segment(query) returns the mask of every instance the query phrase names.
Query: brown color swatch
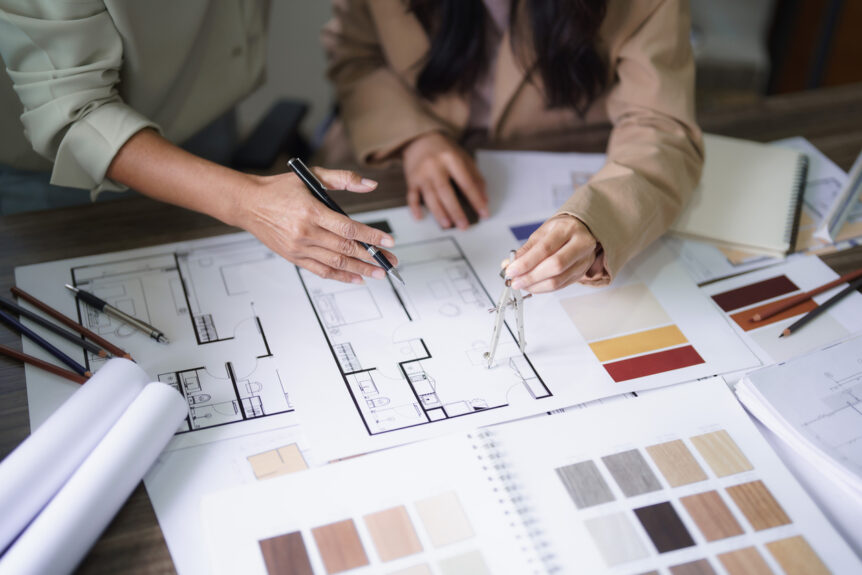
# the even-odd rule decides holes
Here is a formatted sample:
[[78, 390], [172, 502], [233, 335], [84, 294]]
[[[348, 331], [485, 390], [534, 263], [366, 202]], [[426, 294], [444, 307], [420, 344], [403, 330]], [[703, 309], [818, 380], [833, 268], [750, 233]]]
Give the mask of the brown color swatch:
[[405, 506], [398, 506], [389, 509], [363, 516], [366, 524], [382, 561], [389, 561], [423, 551]]
[[672, 575], [715, 575], [716, 573], [709, 562], [705, 559], [702, 559], [669, 567], [669, 569]]
[[269, 575], [314, 575], [301, 533], [299, 531], [259, 541], [259, 544]]
[[636, 509], [634, 511], [659, 553], [667, 552], [695, 545], [694, 541], [670, 502], [665, 502]]
[[676, 487], [706, 480], [707, 476], [682, 440], [676, 440], [650, 446], [646, 450], [667, 481], [672, 487]]
[[765, 544], [767, 548], [785, 572], [788, 575], [828, 575], [830, 571], [816, 553], [802, 536], [796, 536]]
[[707, 462], [715, 474], [719, 477], [727, 476], [753, 469], [751, 464], [725, 429], [718, 431], [692, 437], [691, 441]]
[[337, 573], [370, 564], [352, 519], [341, 521], [313, 528], [312, 533], [328, 574]]
[[711, 542], [733, 536], [742, 534], [744, 531], [720, 496], [715, 490], [683, 497], [680, 500], [706, 539]]
[[782, 275], [717, 294], [712, 297], [715, 302], [723, 311], [728, 312], [795, 291], [799, 289], [790, 279]]
[[726, 488], [728, 493], [756, 531], [767, 529], [791, 523], [790, 519], [762, 481], [758, 480]]
[[754, 546], [736, 550], [718, 555], [718, 558], [729, 575], [772, 575], [772, 571], [766, 562]]
[[812, 299], [806, 299], [790, 308], [764, 320], [758, 321], [751, 321], [752, 317], [757, 314], [762, 313], [765, 309], [770, 308], [777, 303], [788, 300], [796, 296], [791, 297], [764, 305], [734, 313], [731, 317], [743, 331], [749, 331], [758, 328], [809, 312], [817, 307], [817, 303]]

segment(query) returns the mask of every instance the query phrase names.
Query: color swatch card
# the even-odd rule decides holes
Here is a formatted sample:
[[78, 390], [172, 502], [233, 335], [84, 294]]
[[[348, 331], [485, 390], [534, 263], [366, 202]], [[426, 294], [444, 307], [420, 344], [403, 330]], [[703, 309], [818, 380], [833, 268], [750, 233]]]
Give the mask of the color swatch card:
[[834, 280], [839, 276], [816, 256], [793, 257], [785, 263], [704, 286], [702, 291], [709, 295], [736, 331], [764, 363], [775, 363], [817, 349], [862, 329], [862, 295], [854, 292], [801, 329], [787, 337], [778, 338], [783, 330], [791, 324], [845, 287], [840, 286], [804, 301], [785, 311], [761, 321], [752, 321], [753, 316], [772, 304], [783, 301]]
[[481, 443], [461, 434], [376, 453], [206, 496], [201, 507], [202, 520], [209, 545], [206, 553], [212, 574], [309, 575], [313, 574], [486, 575], [498, 573], [532, 574], [544, 572], [513, 504], [508, 498], [492, 462], [481, 450]]
[[774, 454], [720, 377], [642, 393], [636, 400], [612, 402], [565, 414], [530, 419], [490, 428], [486, 433], [501, 460], [507, 462], [511, 484], [517, 486], [522, 518], [533, 527], [534, 540], [546, 550], [546, 567], [553, 572], [577, 573], [764, 574], [852, 573], [862, 568], [857, 558]]
[[325, 280], [275, 259], [253, 264], [255, 310], [268, 319], [267, 337], [289, 379], [303, 429], [320, 460], [330, 460], [533, 415], [595, 399], [755, 367], [760, 363], [691, 280], [670, 251], [658, 244], [626, 268], [609, 288], [573, 286], [551, 295], [539, 295], [524, 301], [526, 351], [518, 349], [516, 318], [508, 313], [492, 367], [485, 361], [495, 317], [489, 313], [505, 284], [498, 274], [501, 258], [521, 243], [509, 228], [532, 218], [486, 220], [468, 230], [443, 235], [431, 219], [414, 222], [405, 208], [364, 214], [363, 221], [384, 223], [396, 237], [399, 271], [407, 283], [403, 287], [388, 281], [369, 281], [359, 286]]
[[713, 378], [647, 393], [633, 401], [615, 401], [568, 413], [528, 419], [462, 435], [449, 436], [373, 454], [207, 496], [202, 509], [212, 568], [215, 573], [323, 574], [342, 573], [378, 573], [460, 575], [553, 573], [790, 574], [850, 573], [862, 566], [763, 440], [721, 379]]

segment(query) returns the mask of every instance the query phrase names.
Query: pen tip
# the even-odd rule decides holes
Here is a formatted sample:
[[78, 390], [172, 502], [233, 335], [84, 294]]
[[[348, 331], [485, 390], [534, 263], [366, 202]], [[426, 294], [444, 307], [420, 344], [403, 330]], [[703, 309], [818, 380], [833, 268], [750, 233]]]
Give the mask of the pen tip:
[[402, 287], [406, 287], [406, 283], [396, 269], [396, 268], [392, 267], [389, 271], [389, 272], [393, 278], [394, 277]]
[[164, 335], [160, 335], [157, 340], [159, 343], [168, 344], [170, 343], [169, 339], [165, 336]]
[[66, 288], [74, 292], [76, 292], [79, 290], [73, 286], [72, 286], [69, 284], [64, 284]]

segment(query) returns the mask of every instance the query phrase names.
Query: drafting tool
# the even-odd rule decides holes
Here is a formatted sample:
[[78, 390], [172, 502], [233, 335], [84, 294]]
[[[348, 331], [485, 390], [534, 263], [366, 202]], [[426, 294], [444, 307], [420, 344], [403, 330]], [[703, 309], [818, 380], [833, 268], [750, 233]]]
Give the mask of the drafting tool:
[[71, 381], [81, 384], [85, 383], [89, 378], [59, 367], [35, 357], [17, 351], [6, 346], [0, 345], [0, 355], [6, 356], [34, 366], [49, 372], [60, 376]]
[[[511, 288], [511, 279], [505, 277], [505, 269], [499, 273], [504, 282], [504, 287], [496, 306], [488, 310], [496, 315], [489, 350], [483, 356], [487, 363], [488, 368], [492, 367], [497, 347], [504, 323], [506, 308], [514, 308], [517, 326], [519, 348], [523, 354], [525, 347], [523, 300], [529, 298], [532, 294], [523, 295], [520, 290]], [[515, 250], [509, 253], [508, 262], [513, 262], [515, 258]]]
[[6, 323], [10, 328], [31, 340], [53, 356], [71, 368], [76, 373], [82, 376], [89, 377], [93, 374], [82, 365], [36, 333], [7, 312], [0, 310], [0, 321]]
[[64, 286], [74, 293], [77, 298], [83, 301], [99, 311], [116, 318], [130, 325], [143, 332], [156, 341], [160, 343], [169, 343], [169, 341], [162, 331], [149, 324], [134, 317], [111, 305], [93, 294], [67, 284]]
[[845, 297], [862, 287], [862, 277], [858, 278], [841, 291], [824, 302], [791, 325], [784, 329], [778, 338], [787, 337], [823, 313], [836, 304]]

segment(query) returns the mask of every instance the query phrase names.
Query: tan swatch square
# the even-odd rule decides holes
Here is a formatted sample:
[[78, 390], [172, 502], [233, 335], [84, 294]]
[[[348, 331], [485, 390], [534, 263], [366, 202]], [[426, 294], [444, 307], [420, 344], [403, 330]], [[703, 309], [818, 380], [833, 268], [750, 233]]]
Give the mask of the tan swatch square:
[[364, 520], [373, 540], [382, 561], [389, 561], [423, 551], [422, 547], [406, 509], [403, 505], [363, 516]]
[[468, 539], [474, 536], [474, 532], [456, 493], [452, 491], [417, 501], [415, 504], [426, 531], [435, 547], [440, 547]]
[[729, 575], [772, 575], [772, 571], [761, 555], [754, 546], [736, 550], [718, 555], [718, 558]]
[[313, 528], [312, 533], [328, 574], [338, 573], [370, 564], [352, 518], [341, 521]]
[[706, 480], [707, 476], [690, 451], [682, 440], [676, 440], [650, 446], [646, 450], [671, 487], [676, 487]]
[[767, 529], [791, 523], [790, 519], [777, 501], [762, 481], [758, 480], [726, 488], [728, 493], [756, 531]]
[[801, 535], [765, 544], [766, 547], [780, 565], [787, 575], [827, 575], [831, 572], [824, 564], [812, 547]]
[[742, 534], [744, 531], [717, 491], [713, 491], [682, 497], [680, 500], [697, 525], [707, 541], [714, 541]]
[[725, 429], [718, 431], [696, 436], [691, 438], [692, 442], [717, 476], [722, 477], [740, 473], [754, 468]]

